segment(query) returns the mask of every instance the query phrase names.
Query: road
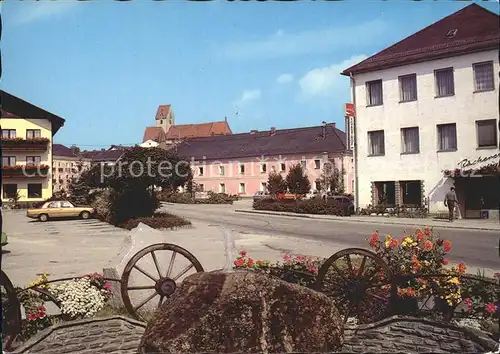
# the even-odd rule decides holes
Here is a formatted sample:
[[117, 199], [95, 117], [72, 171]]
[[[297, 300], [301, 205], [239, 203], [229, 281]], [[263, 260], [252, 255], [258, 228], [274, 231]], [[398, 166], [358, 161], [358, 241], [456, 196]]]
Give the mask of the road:
[[[234, 209], [242, 207], [241, 203], [249, 202], [237, 202], [234, 206], [224, 205], [192, 205], [172, 204], [164, 205], [164, 210], [183, 216], [194, 222], [200, 222], [225, 226], [239, 232], [269, 235], [298, 237], [323, 242], [327, 248], [328, 244], [349, 247], [367, 247], [367, 239], [376, 229], [382, 234], [390, 234], [398, 238], [402, 237], [405, 230], [409, 232], [413, 230], [414, 226], [395, 225], [371, 223], [360, 223], [345, 221], [310, 219], [239, 213], [234, 212]], [[449, 256], [450, 263], [464, 262], [471, 268], [484, 268], [495, 271], [500, 271], [500, 260], [498, 248], [499, 236], [498, 231], [453, 229], [434, 227], [441, 237], [452, 242], [453, 248]]]

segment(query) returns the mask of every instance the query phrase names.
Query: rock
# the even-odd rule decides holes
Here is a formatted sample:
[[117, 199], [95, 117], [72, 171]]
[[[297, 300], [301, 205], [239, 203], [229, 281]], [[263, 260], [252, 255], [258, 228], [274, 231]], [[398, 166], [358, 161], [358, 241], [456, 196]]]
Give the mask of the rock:
[[166, 301], [148, 324], [139, 348], [139, 353], [191, 353], [200, 352], [225, 353], [330, 352], [340, 349], [343, 343], [343, 320], [330, 298], [319, 292], [251, 271], [243, 271], [199, 273], [186, 278], [171, 298]]

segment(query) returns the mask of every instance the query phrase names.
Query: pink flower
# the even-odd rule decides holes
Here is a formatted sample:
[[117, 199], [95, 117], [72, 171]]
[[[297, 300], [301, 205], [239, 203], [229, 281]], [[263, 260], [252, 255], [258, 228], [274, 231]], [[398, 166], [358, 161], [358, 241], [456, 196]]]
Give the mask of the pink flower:
[[485, 308], [486, 311], [491, 314], [496, 312], [496, 305], [492, 303], [490, 303], [486, 305]]
[[472, 312], [473, 308], [472, 301], [470, 298], [467, 298], [465, 299], [464, 300], [465, 305], [468, 307], [468, 312]]
[[244, 250], [242, 250], [238, 253], [242, 256], [246, 256], [247, 252]]
[[111, 289], [111, 285], [110, 284], [106, 282], [103, 287], [105, 290], [110, 290]]

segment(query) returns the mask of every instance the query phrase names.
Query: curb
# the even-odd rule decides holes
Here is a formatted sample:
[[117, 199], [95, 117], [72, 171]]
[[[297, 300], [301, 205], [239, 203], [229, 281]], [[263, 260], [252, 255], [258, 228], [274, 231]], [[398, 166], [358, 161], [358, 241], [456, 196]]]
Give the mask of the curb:
[[[298, 218], [304, 218], [320, 220], [333, 221], [348, 222], [371, 223], [385, 224], [392, 225], [415, 226], [422, 226], [426, 222], [420, 223], [407, 223], [393, 222], [382, 220], [349, 220], [349, 217], [333, 217], [329, 218], [314, 216], [316, 215], [302, 214], [293, 214], [281, 212], [262, 211], [250, 210], [235, 209], [234, 211], [240, 213], [254, 214], [267, 215], [282, 216]], [[500, 231], [500, 228], [469, 226], [433, 225], [427, 225], [429, 226], [448, 229], [480, 230], [485, 231]]]

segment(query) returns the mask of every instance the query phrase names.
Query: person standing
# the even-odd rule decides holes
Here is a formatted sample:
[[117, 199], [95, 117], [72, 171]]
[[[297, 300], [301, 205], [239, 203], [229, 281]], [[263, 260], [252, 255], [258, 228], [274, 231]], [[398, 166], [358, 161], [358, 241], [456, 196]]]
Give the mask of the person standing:
[[444, 205], [448, 207], [449, 213], [449, 221], [453, 223], [454, 218], [454, 214], [456, 205], [458, 205], [458, 200], [455, 192], [455, 188], [451, 187], [449, 192], [445, 195]]

